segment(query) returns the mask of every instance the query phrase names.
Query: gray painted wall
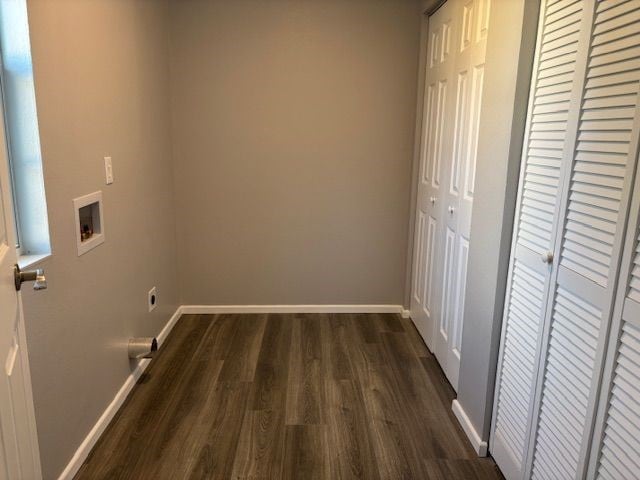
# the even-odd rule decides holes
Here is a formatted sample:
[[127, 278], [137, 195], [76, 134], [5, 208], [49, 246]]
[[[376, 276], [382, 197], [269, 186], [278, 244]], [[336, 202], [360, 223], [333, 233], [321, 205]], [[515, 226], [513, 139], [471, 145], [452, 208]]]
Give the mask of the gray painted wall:
[[171, 33], [172, 107], [180, 276], [184, 304], [286, 304], [403, 303], [409, 221], [411, 173], [414, 139], [420, 23], [419, 0], [334, 0], [312, 1], [282, 0], [186, 0], [171, 2]]
[[489, 435], [501, 325], [520, 163], [539, 6], [538, 0], [495, 0], [492, 6], [486, 60], [487, 65], [480, 123], [475, 192], [471, 232], [458, 395], [458, 400], [482, 440], [488, 440]]
[[[168, 64], [167, 60], [167, 2], [158, 0], [115, 1], [111, 0], [28, 0], [38, 108], [53, 255], [43, 263], [49, 283], [48, 290], [36, 293], [25, 288], [23, 295], [37, 422], [45, 479], [57, 477], [132, 370], [126, 351], [129, 336], [157, 334], [178, 305], [174, 209], [170, 136]], [[106, 242], [82, 257], [77, 257], [72, 198], [101, 189], [104, 193]], [[103, 158], [106, 154], [113, 156], [115, 183], [105, 187]], [[152, 314], [147, 312], [147, 291], [154, 285], [158, 287], [159, 305]]]

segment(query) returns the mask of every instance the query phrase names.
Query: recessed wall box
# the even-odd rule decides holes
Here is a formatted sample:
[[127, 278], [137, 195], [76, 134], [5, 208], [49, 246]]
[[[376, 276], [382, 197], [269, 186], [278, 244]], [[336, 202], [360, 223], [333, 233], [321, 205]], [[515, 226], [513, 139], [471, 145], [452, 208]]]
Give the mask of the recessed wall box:
[[82, 255], [86, 253], [104, 242], [105, 238], [105, 232], [103, 216], [102, 191], [99, 191], [77, 198], [73, 200], [75, 218], [75, 224], [78, 256]]

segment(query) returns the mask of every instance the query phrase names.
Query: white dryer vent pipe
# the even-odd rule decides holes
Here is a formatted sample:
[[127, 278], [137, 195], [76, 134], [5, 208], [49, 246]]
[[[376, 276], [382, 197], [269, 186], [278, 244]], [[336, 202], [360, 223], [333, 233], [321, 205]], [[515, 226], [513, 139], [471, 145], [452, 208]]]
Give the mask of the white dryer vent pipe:
[[157, 339], [154, 337], [140, 337], [136, 338], [130, 338], [128, 346], [128, 352], [129, 358], [133, 359], [152, 358], [153, 354], [157, 351], [158, 347]]

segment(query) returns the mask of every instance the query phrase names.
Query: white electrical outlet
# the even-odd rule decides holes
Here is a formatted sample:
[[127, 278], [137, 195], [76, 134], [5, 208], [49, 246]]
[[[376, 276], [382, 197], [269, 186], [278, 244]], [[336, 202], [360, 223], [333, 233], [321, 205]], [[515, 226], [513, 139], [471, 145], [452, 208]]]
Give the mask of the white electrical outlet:
[[112, 159], [111, 157], [104, 157], [105, 167], [106, 184], [108, 185], [113, 183], [114, 181]]
[[148, 293], [148, 310], [149, 312], [153, 311], [156, 307], [158, 302], [156, 287], [153, 287]]

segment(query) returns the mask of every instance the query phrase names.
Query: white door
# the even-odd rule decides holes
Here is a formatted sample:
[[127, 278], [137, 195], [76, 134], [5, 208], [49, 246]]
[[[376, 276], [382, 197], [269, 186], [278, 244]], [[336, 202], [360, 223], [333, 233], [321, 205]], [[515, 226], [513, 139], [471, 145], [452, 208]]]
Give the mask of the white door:
[[447, 170], [446, 183], [442, 190], [441, 203], [444, 210], [444, 229], [442, 255], [443, 261], [441, 279], [442, 291], [440, 315], [435, 344], [435, 354], [452, 386], [457, 390], [461, 348], [465, 292], [475, 178], [477, 145], [489, 19], [490, 0], [477, 0], [466, 2], [455, 2], [454, 15], [460, 20], [456, 35], [452, 91], [450, 112], [453, 118], [451, 134], [451, 146], [447, 151], [449, 161], [445, 162]]
[[599, 389], [605, 344], [612, 314], [624, 234], [627, 223], [632, 180], [636, 168], [640, 127], [639, 93], [640, 89], [640, 2], [553, 1], [549, 0], [542, 7], [516, 226], [495, 400], [491, 450], [507, 479], [524, 478], [576, 479], [585, 475]]
[[566, 478], [584, 478], [597, 400], [599, 391], [603, 357], [618, 284], [620, 261], [637, 158], [640, 133], [640, 2], [584, 1], [585, 37], [585, 67], [577, 69], [581, 76], [582, 96], [576, 107], [577, 126], [570, 152], [570, 167], [563, 191], [563, 221], [557, 233], [557, 260], [554, 264], [554, 287], [547, 311], [547, 320], [543, 340], [534, 413], [537, 419], [532, 429], [532, 449], [527, 467], [533, 476], [540, 477], [549, 471], [559, 471]]
[[636, 174], [634, 195], [621, 269], [620, 279], [605, 366], [593, 444], [590, 458], [587, 478], [615, 479], [634, 479], [640, 476], [640, 288], [640, 175]]
[[428, 347], [434, 351], [434, 338], [435, 326], [439, 317], [441, 289], [438, 284], [440, 275], [442, 237], [443, 233], [443, 203], [441, 199], [445, 181], [443, 176], [448, 170], [448, 149], [450, 145], [452, 118], [450, 110], [450, 101], [453, 70], [453, 57], [454, 51], [452, 43], [456, 37], [453, 13], [453, 1], [449, 0], [438, 9], [429, 19], [424, 103], [423, 128], [421, 143], [419, 177], [417, 200], [411, 305], [411, 316]]
[[[41, 472], [32, 395], [28, 358], [20, 294], [15, 289], [13, 270], [17, 260], [14, 222], [9, 191], [9, 180], [7, 156], [4, 138], [4, 133], [0, 133], [0, 369], [0, 465], [0, 479], [21, 480], [41, 479]], [[0, 132], [6, 131], [0, 119]]]
[[424, 102], [424, 114], [420, 161], [420, 176], [417, 199], [411, 316], [430, 349], [434, 352], [452, 386], [457, 389], [463, 321], [467, 261], [475, 176], [477, 139], [490, 8], [490, 0], [447, 0], [429, 19], [428, 52]]
[[528, 451], [529, 437], [540, 345], [551, 274], [551, 256], [541, 260], [547, 253], [555, 250], [555, 237], [559, 216], [561, 183], [566, 174], [567, 162], [563, 160], [569, 141], [566, 137], [571, 103], [576, 101], [571, 94], [577, 77], [575, 73], [579, 38], [582, 27], [582, 14], [580, 2], [567, 6], [567, 2], [553, 3], [549, 0], [541, 6], [537, 43], [531, 84], [526, 131], [523, 147], [522, 162], [508, 280], [492, 422], [491, 452], [507, 479], [522, 478]]

